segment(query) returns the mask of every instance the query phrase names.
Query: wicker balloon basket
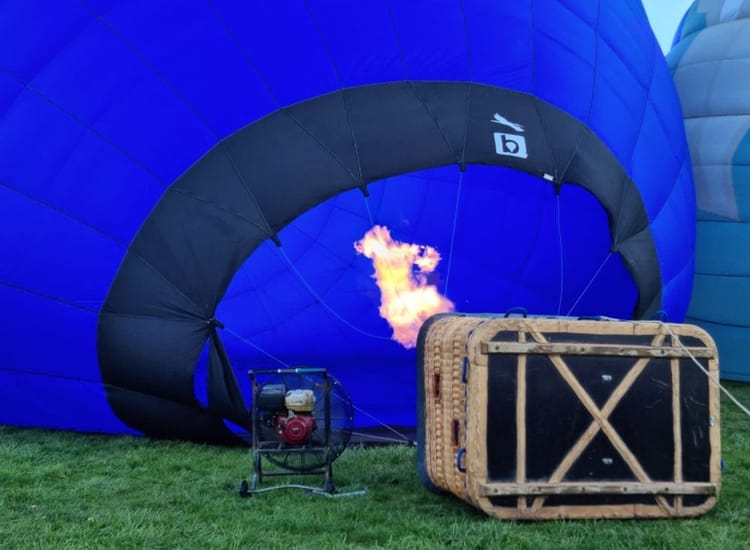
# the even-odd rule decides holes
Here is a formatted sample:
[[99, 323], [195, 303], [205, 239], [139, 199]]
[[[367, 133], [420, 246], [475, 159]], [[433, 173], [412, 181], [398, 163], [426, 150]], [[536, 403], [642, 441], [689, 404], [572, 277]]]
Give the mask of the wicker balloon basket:
[[701, 329], [691, 325], [650, 322], [485, 316], [449, 314], [432, 317], [421, 330], [418, 346], [420, 420], [418, 428], [420, 477], [429, 489], [454, 495], [489, 514], [504, 519], [535, 520], [563, 518], [671, 518], [701, 515], [715, 506], [720, 486], [720, 437], [717, 350], [711, 338]]

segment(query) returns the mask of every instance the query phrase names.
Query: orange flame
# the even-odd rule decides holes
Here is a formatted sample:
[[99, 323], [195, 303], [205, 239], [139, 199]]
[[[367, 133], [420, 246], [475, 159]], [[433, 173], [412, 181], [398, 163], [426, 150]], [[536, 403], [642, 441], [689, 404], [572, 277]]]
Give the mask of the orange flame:
[[429, 284], [426, 276], [435, 270], [441, 258], [439, 252], [431, 246], [404, 243], [393, 240], [387, 227], [375, 225], [362, 239], [354, 244], [356, 251], [372, 260], [375, 270], [373, 277], [376, 281], [381, 293], [380, 315], [387, 321], [393, 330], [392, 338], [407, 348], [415, 347], [419, 330], [426, 319], [435, 314], [454, 310], [454, 304], [439, 293], [435, 285]]

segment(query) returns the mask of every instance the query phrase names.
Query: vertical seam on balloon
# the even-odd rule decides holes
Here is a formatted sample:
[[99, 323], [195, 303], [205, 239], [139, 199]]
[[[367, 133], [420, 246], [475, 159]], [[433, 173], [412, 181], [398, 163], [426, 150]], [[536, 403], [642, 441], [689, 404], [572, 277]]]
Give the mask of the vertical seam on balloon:
[[[628, 164], [628, 174], [633, 173], [635, 155], [643, 133], [643, 128], [647, 111], [651, 100], [651, 93], [657, 66], [657, 57], [656, 53], [658, 46], [656, 41], [652, 38], [651, 43], [651, 62], [650, 75], [648, 79], [648, 85], [645, 89], [645, 98], [641, 116], [638, 136], [633, 146], [630, 156], [630, 160]], [[620, 214], [617, 219], [618, 224], [615, 228], [616, 236], [617, 241], [613, 241], [615, 251], [619, 246], [621, 237], [619, 225], [622, 219], [623, 199], [628, 188], [628, 182], [627, 175], [623, 175], [623, 181], [621, 187]], [[646, 218], [646, 225], [645, 229], [649, 230], [649, 217], [642, 196], [640, 203], [643, 205]], [[636, 306], [636, 312], [642, 305], [643, 297], [641, 293], [642, 288], [638, 287], [639, 294]], [[652, 237], [651, 241], [656, 249], [656, 246]], [[658, 278], [662, 279], [661, 270]], [[659, 56], [663, 57], [659, 48]], [[673, 153], [673, 158], [676, 158]]]
[[[654, 109], [653, 111], [656, 118], [662, 130], [665, 126], [661, 114], [658, 110]], [[673, 185], [667, 197], [659, 207], [656, 214], [651, 219], [655, 219], [657, 214], [661, 211], [668, 200], [674, 189], [674, 185]], [[676, 153], [674, 149], [670, 147], [669, 152], [673, 160], [678, 161], [680, 160]], [[678, 177], [683, 170], [683, 166], [686, 162], [686, 158], [683, 158], [680, 164], [680, 167], [677, 173]], [[647, 101], [647, 105], [651, 103], [650, 94], [650, 88], [649, 91], [649, 97]], [[686, 156], [689, 158], [689, 155]], [[659, 52], [662, 50], [658, 50]], [[684, 118], [683, 123], [684, 125]], [[634, 151], [635, 154], [635, 148]]]
[[461, 10], [463, 22], [464, 39], [466, 51], [466, 60], [469, 76], [466, 86], [467, 91], [466, 93], [464, 117], [464, 131], [460, 163], [460, 169], [463, 171], [465, 167], [466, 148], [468, 139], [470, 106], [474, 75], [472, 55], [471, 44], [469, 37], [468, 26], [468, 20], [466, 15], [465, 0], [461, 0]]
[[416, 88], [414, 81], [409, 78], [407, 64], [400, 33], [397, 27], [390, 0], [386, 1], [389, 18], [398, 48], [401, 62], [403, 77], [408, 84], [415, 98], [420, 102], [440, 133], [443, 139], [456, 160], [459, 163], [459, 155], [452, 145], [445, 131], [440, 124], [437, 117], [432, 111], [427, 103], [419, 94]]
[[346, 90], [342, 88], [340, 92], [344, 106], [350, 131], [351, 138], [357, 164], [357, 180], [361, 188], [366, 188], [361, 161], [360, 153], [355, 131], [353, 125], [349, 103], [347, 99]]
[[[621, 225], [623, 217], [624, 198], [629, 182], [628, 176], [623, 172], [620, 179], [620, 198], [618, 202], [618, 212], [614, 229], [614, 234], [611, 236], [612, 250], [616, 250], [619, 248], [621, 236]], [[644, 206], [644, 212], [645, 210], [645, 204]]]
[[473, 82], [474, 77], [473, 64], [471, 45], [469, 37], [468, 26], [468, 20], [466, 16], [465, 0], [461, 0], [461, 10], [463, 22], [464, 39], [466, 48], [466, 58], [467, 66], [469, 73], [469, 82]]
[[534, 0], [530, 0], [530, 29], [531, 37], [530, 35], [531, 63], [531, 92], [533, 97], [536, 97], [536, 42], [535, 38], [536, 30], [535, 5]]
[[[332, 150], [298, 119], [292, 114], [289, 107], [283, 107], [279, 110], [284, 114], [306, 134], [314, 141], [337, 163], [349, 174], [353, 181], [361, 187], [363, 183], [361, 167], [359, 167], [359, 175], [355, 174]], [[357, 161], [359, 165], [358, 153], [355, 146], [355, 152], [357, 155]], [[347, 112], [347, 118], [351, 129], [351, 123]], [[337, 92], [333, 93], [341, 93], [343, 96], [343, 88]], [[343, 101], [347, 110], [346, 101], [344, 98]]]
[[462, 163], [463, 159], [459, 157], [458, 153], [454, 148], [447, 134], [440, 124], [437, 117], [433, 112], [426, 101], [419, 95], [414, 82], [408, 79], [408, 83], [415, 98], [420, 102], [442, 137], [450, 152], [451, 152], [457, 163]]
[[240, 41], [210, 0], [205, 0], [210, 10], [250, 67], [264, 87], [270, 96], [277, 104], [278, 111], [284, 114], [295, 124], [310, 137], [335, 161], [347, 172], [358, 185], [362, 186], [361, 174], [359, 178], [347, 167], [343, 161], [295, 117], [286, 106], [282, 105], [281, 101], [252, 58], [250, 54]]
[[594, 38], [594, 70], [592, 76], [592, 88], [590, 100], [586, 118], [586, 126], [590, 128], [591, 126], [590, 122], [596, 95], [597, 84], [598, 80], [599, 60], [599, 29], [601, 14], [601, 6], [602, 0], [597, 3], [597, 13], [593, 28]]
[[259, 80], [263, 85], [271, 98], [276, 102], [278, 109], [282, 107], [281, 101], [276, 94], [270, 84], [266, 79], [246, 49], [241, 43], [239, 39], [225, 20], [218, 11], [211, 0], [204, 0], [209, 9], [235, 45]]
[[635, 155], [643, 135], [643, 129], [650, 100], [654, 79], [656, 72], [656, 59], [655, 52], [657, 45], [656, 40], [651, 40], [651, 60], [650, 75], [648, 81], [648, 85], [645, 90], [645, 96], [641, 114], [640, 117], [639, 132], [630, 154], [629, 173], [633, 173]]
[[[690, 168], [692, 163], [689, 155], [687, 155], [684, 157], [677, 175], [678, 181], [686, 169]], [[670, 199], [675, 189], [673, 185], [672, 190], [669, 194], [666, 199], [660, 207], [654, 214], [651, 221], [654, 221], [660, 216]], [[736, 221], [731, 223], [737, 223]]]
[[553, 178], [553, 182], [555, 186], [556, 192], [560, 193], [562, 182], [558, 168], [558, 164], [554, 149], [550, 144], [550, 140], [548, 138], [548, 133], [541, 112], [539, 105], [540, 105], [540, 101], [534, 94], [531, 99], [541, 130], [542, 137], [545, 143], [545, 147], [549, 152], [552, 162]]
[[582, 125], [578, 139], [565, 166], [559, 175], [561, 184], [566, 178], [567, 173], [577, 155], [581, 145], [591, 130], [591, 116], [593, 109], [596, 92], [596, 87], [598, 80], [597, 76], [599, 64], [599, 35], [598, 31], [599, 27], [601, 12], [601, 0], [597, 4], [597, 12], [593, 28], [592, 29], [594, 36], [594, 65], [592, 73], [592, 90], [585, 120], [585, 125]]
[[[192, 318], [198, 320], [205, 321], [213, 316], [207, 311], [191, 297], [186, 294], [177, 284], [170, 279], [148, 260], [140, 254], [134, 250], [132, 244], [128, 249], [128, 255], [139, 261], [150, 269], [184, 298], [190, 303], [194, 305], [198, 313], [188, 311], [180, 312], [186, 314], [191, 314]], [[114, 289], [114, 284], [110, 289], [104, 304], [110, 303], [112, 290]], [[115, 279], [119, 278], [119, 273], [122, 268], [121, 264]]]
[[[664, 281], [662, 275], [662, 284], [660, 289], [654, 298], [659, 298], [661, 308], [664, 312], [665, 304], [665, 296], [668, 290], [673, 284], [677, 280], [688, 270], [690, 270], [691, 278], [692, 282], [694, 275], [698, 275], [694, 270], [694, 252], [688, 260], [688, 262], [681, 267], [669, 281]], [[689, 303], [685, 305], [686, 311], [683, 313], [686, 318], [691, 304]], [[660, 274], [661, 276], [661, 266], [659, 266]], [[684, 322], [688, 322], [686, 319]]]
[[359, 184], [360, 188], [366, 189], [366, 184], [364, 179], [359, 149], [352, 121], [350, 108], [346, 93], [346, 89], [344, 88], [340, 70], [330, 49], [328, 44], [324, 38], [321, 28], [310, 7], [308, 0], [304, 0], [305, 10], [311, 23], [315, 30], [319, 40], [328, 57], [335, 74], [340, 89], [338, 91], [341, 95], [345, 110], [354, 152], [357, 163], [357, 169], [358, 177], [356, 180]]
[[409, 81], [408, 70], [400, 34], [397, 27], [390, 0], [386, 0], [386, 4], [390, 22], [393, 30], [398, 47], [404, 80]]
[[239, 171], [224, 141], [208, 121], [197, 109], [154, 65], [150, 63], [140, 51], [108, 22], [103, 16], [98, 13], [84, 0], [79, 0], [82, 5], [90, 12], [101, 26], [124, 45], [162, 84], [168, 90], [193, 114], [200, 123], [212, 136], [217, 142], [218, 149], [228, 161], [233, 171], [237, 177], [266, 225], [266, 236], [272, 238], [278, 245], [278, 238], [276, 232], [271, 226], [257, 200], [244, 177]]
[[86, 0], [78, 0], [94, 17], [101, 27], [111, 34], [116, 39], [122, 43], [174, 96], [192, 113], [205, 129], [209, 131], [214, 138], [218, 139], [218, 134], [208, 121], [195, 107], [154, 65], [150, 63], [140, 51], [108, 22], [103, 15], [99, 14], [90, 6]]
[[[335, 61], [335, 59], [327, 43], [324, 38], [322, 31], [311, 9], [307, 0], [304, 3], [306, 11], [311, 22], [316, 31], [321, 44], [328, 56], [337, 78], [340, 88], [340, 92], [344, 105], [355, 155], [356, 156], [360, 187], [364, 190], [366, 188], [363, 174], [359, 149], [352, 121], [350, 108], [347, 99], [346, 90], [343, 86], [343, 82], [340, 71]], [[383, 337], [372, 335], [358, 329], [345, 320], [339, 315], [319, 297], [320, 304], [344, 323], [354, 330], [375, 338], [383, 338]], [[315, 291], [304, 280], [292, 265], [292, 267], [306, 286], [315, 297]]]
[[163, 186], [167, 187], [168, 183], [153, 170], [144, 163], [129, 153], [85, 121], [41, 91], [27, 82], [5, 67], [0, 66], [0, 70], [20, 84], [27, 90], [36, 95], [48, 103], [60, 112], [91, 133], [113, 149]]
[[232, 171], [235, 175], [248, 195], [257, 212], [265, 223], [264, 233], [278, 245], [280, 246], [280, 242], [278, 238], [278, 233], [271, 225], [266, 216], [255, 195], [250, 188], [249, 184], [246, 179], [239, 170], [229, 149], [226, 141], [222, 140], [217, 145], [217, 147], [228, 161]]
[[532, 81], [531, 86], [532, 92], [531, 99], [540, 127], [546, 150], [549, 152], [552, 162], [553, 180], [557, 188], [560, 183], [558, 169], [558, 163], [555, 157], [555, 151], [551, 146], [540, 110], [538, 97], [536, 93], [536, 78], [537, 68], [535, 36], [536, 32], [535, 4], [534, 0], [530, 0], [531, 26], [530, 24], [531, 35]]
[[194, 201], [206, 204], [213, 208], [242, 220], [265, 234], [267, 229], [239, 212], [233, 211], [228, 208], [210, 200], [199, 196], [179, 187], [174, 187], [172, 191]]

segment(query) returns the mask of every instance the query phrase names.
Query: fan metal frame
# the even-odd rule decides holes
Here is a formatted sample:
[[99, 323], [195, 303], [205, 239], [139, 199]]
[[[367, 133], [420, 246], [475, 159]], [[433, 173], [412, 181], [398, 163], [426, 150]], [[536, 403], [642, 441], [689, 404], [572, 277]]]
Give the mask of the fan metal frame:
[[[353, 408], [349, 397], [341, 384], [324, 368], [296, 367], [297, 368], [253, 370], [248, 371], [252, 386], [252, 436], [253, 472], [250, 484], [242, 480], [239, 491], [241, 497], [278, 488], [296, 487], [330, 495], [336, 492], [333, 480], [332, 462], [341, 454], [348, 444], [353, 424]], [[294, 376], [304, 379], [305, 383], [299, 383], [300, 388], [313, 387], [316, 391], [316, 399], [323, 398], [322, 420], [316, 413], [316, 421], [323, 423], [323, 437], [317, 436], [309, 443], [300, 446], [286, 443], [278, 438], [262, 421], [262, 412], [258, 407], [260, 390], [271, 381], [285, 380]], [[350, 427], [343, 440], [334, 441], [331, 436], [332, 429], [331, 414], [331, 390], [334, 386], [341, 389], [343, 396], [348, 402]], [[257, 488], [266, 476], [319, 475], [324, 476], [322, 488], [309, 487], [297, 484], [279, 485], [263, 489]], [[264, 470], [263, 466], [265, 461], [275, 466], [274, 470]], [[287, 389], [299, 389], [291, 386]]]

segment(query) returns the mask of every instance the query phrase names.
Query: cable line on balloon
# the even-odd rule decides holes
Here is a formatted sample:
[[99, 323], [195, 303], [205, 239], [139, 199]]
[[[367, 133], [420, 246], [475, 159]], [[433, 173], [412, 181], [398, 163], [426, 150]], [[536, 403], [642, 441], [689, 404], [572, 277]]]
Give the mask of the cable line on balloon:
[[614, 254], [611, 251], [605, 258], [591, 278], [580, 294], [568, 311], [566, 315], [571, 315], [573, 311], [577, 306], [578, 304], [583, 298], [598, 276], [605, 266], [609, 260]]
[[[352, 404], [354, 410], [376, 422], [380, 426], [398, 435], [399, 439], [388, 438], [380, 436], [376, 436], [359, 432], [353, 432], [354, 434], [363, 436], [369, 439], [376, 439], [384, 441], [397, 442], [412, 442], [409, 438], [388, 424], [355, 404]], [[226, 327], [223, 329], [241, 342], [249, 346], [267, 357], [280, 364], [283, 368], [288, 369], [294, 367], [282, 359], [269, 352], [233, 330]]]
[[373, 334], [354, 325], [342, 316], [328, 304], [326, 300], [316, 291], [297, 268], [281, 246], [276, 249], [291, 271], [302, 285], [321, 306], [339, 321], [351, 329], [358, 333], [371, 338], [385, 340], [390, 340], [390, 338], [384, 336]]
[[450, 242], [448, 257], [446, 267], [446, 274], [443, 295], [448, 297], [449, 283], [454, 253], [455, 238], [457, 229], [460, 200], [462, 188], [464, 170], [459, 170], [458, 176], [456, 196], [453, 219]]

